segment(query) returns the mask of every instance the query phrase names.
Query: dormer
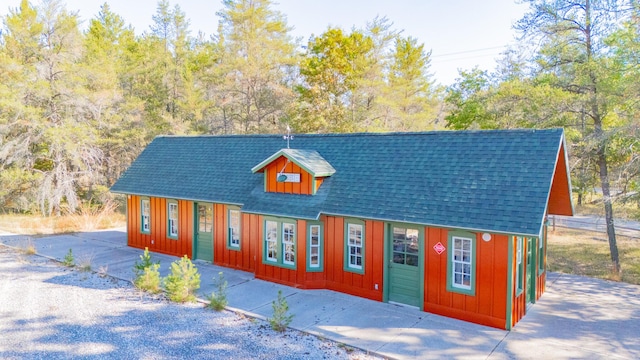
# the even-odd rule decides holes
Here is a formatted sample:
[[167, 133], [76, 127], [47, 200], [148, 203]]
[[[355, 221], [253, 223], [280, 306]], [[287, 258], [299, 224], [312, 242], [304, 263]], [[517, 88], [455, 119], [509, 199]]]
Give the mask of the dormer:
[[266, 192], [297, 194], [315, 195], [325, 178], [334, 174], [336, 170], [316, 151], [310, 150], [291, 149], [287, 148], [278, 151], [251, 169], [253, 173], [264, 172], [264, 187]]

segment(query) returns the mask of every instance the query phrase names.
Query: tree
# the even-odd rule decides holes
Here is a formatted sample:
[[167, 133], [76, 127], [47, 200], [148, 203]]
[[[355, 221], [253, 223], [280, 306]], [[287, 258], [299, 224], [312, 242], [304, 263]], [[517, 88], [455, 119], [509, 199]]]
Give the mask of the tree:
[[60, 2], [52, 0], [43, 2], [40, 8], [32, 8], [27, 1], [23, 1], [20, 8], [11, 12], [4, 21], [8, 32], [4, 35], [5, 45], [3, 51], [7, 56], [7, 61], [14, 61], [20, 69], [21, 78], [16, 89], [22, 88], [20, 96], [22, 110], [13, 113], [13, 118], [7, 121], [6, 133], [16, 137], [3, 143], [3, 152], [13, 155], [3, 158], [3, 167], [15, 166], [30, 174], [27, 178], [36, 179], [37, 197], [40, 209], [45, 214], [60, 213], [63, 204], [74, 211], [79, 202], [78, 192], [93, 182], [94, 169], [100, 168], [102, 154], [98, 146], [95, 130], [87, 118], [84, 94], [76, 67], [82, 56], [81, 34], [78, 30], [76, 16], [67, 12]]
[[467, 73], [448, 91], [447, 102], [453, 109], [447, 117], [448, 126], [460, 129], [473, 127], [492, 128], [565, 126], [572, 153], [573, 180], [579, 193], [579, 199], [594, 178], [598, 178], [602, 192], [613, 271], [619, 274], [620, 268], [613, 216], [613, 201], [611, 174], [628, 179], [634, 178], [634, 149], [637, 149], [637, 107], [637, 91], [632, 90], [634, 73], [628, 69], [637, 57], [637, 52], [629, 51], [638, 38], [637, 27], [629, 26], [627, 32], [620, 32], [619, 25], [629, 18], [632, 8], [616, 1], [583, 0], [570, 1], [527, 0], [529, 11], [515, 26], [522, 34], [523, 44], [539, 44], [532, 52], [533, 57], [525, 61], [519, 52], [511, 51], [506, 54], [497, 74], [473, 72]]
[[310, 40], [307, 47], [307, 52], [299, 64], [304, 83], [298, 87], [301, 104], [301, 119], [296, 124], [296, 130], [306, 132], [352, 132], [362, 129], [366, 118], [366, 112], [362, 109], [363, 101], [366, 108], [367, 97], [362, 86], [366, 73], [375, 63], [373, 55], [374, 43], [373, 39], [360, 31], [354, 30], [349, 34], [345, 34], [340, 28], [330, 28], [321, 35]]
[[40, 37], [45, 26], [38, 18], [37, 10], [26, 0], [22, 0], [18, 8], [10, 10], [9, 15], [4, 18], [4, 26], [6, 30], [3, 34], [0, 51], [0, 99], [0, 178], [0, 202], [4, 208], [21, 211], [33, 210], [33, 200], [37, 195], [37, 187], [42, 181], [42, 174], [33, 170], [37, 162], [37, 158], [33, 151], [33, 144], [38, 141], [38, 133], [33, 131], [34, 123], [29, 120], [41, 118], [40, 109], [29, 102], [35, 95], [33, 89], [35, 84], [26, 85], [31, 79], [35, 79], [36, 67], [41, 58]]
[[388, 74], [388, 90], [385, 94], [385, 99], [389, 105], [390, 128], [397, 131], [423, 130], [431, 126], [436, 117], [436, 109], [438, 105], [433, 95], [433, 85], [428, 74], [428, 70], [430, 62], [430, 52], [425, 52], [423, 44], [419, 44], [415, 38], [409, 37], [405, 38], [396, 37], [394, 50], [392, 54], [392, 60]]
[[542, 44], [538, 61], [540, 75], [544, 74], [553, 86], [561, 89], [572, 95], [574, 100], [568, 110], [575, 114], [579, 114], [578, 118], [585, 121], [581, 123], [587, 154], [592, 156], [597, 167], [602, 191], [611, 258], [614, 272], [620, 273], [619, 257], [615, 234], [610, 175], [611, 167], [610, 161], [615, 149], [612, 142], [612, 135], [615, 131], [615, 109], [622, 99], [618, 96], [620, 71], [610, 61], [605, 40], [616, 30], [618, 20], [628, 14], [631, 9], [616, 1], [590, 0], [553, 2], [544, 0], [528, 0], [530, 10], [516, 27], [526, 37], [540, 39]]
[[273, 9], [271, 0], [223, 0], [224, 9], [216, 14], [220, 17], [218, 45], [221, 51], [218, 63], [220, 77], [211, 95], [219, 106], [215, 115], [224, 132], [241, 133], [272, 132], [277, 130], [281, 123], [288, 123], [288, 115], [294, 98], [291, 90], [293, 71], [295, 60], [294, 43], [289, 34], [290, 29], [283, 14]]
[[[81, 64], [77, 68], [81, 71], [87, 99], [88, 116], [95, 125], [99, 139], [99, 145], [104, 155], [103, 167], [99, 171], [109, 187], [118, 177], [141, 151], [144, 144], [145, 132], [137, 114], [137, 99], [125, 96], [125, 91], [128, 86], [125, 62], [130, 45], [136, 40], [132, 27], [126, 25], [122, 17], [112, 12], [109, 6], [105, 2], [96, 18], [90, 20], [88, 29], [84, 37], [85, 52]], [[102, 181], [95, 186], [102, 185]], [[107, 191], [103, 185], [102, 190]]]

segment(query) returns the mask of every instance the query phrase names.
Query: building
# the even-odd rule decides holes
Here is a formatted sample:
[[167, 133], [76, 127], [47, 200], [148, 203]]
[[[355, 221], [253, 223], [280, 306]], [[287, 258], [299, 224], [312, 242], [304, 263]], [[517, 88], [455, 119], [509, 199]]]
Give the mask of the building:
[[565, 141], [562, 129], [540, 130], [458, 131], [412, 133], [296, 135], [290, 144], [277, 135], [159, 137], [152, 141], [110, 190], [127, 195], [128, 245], [177, 256], [187, 256], [254, 273], [257, 278], [306, 289], [329, 289], [379, 301], [405, 304], [429, 312], [508, 330], [524, 316], [528, 304], [535, 302], [545, 290], [546, 240], [546, 219], [548, 214], [573, 215]]

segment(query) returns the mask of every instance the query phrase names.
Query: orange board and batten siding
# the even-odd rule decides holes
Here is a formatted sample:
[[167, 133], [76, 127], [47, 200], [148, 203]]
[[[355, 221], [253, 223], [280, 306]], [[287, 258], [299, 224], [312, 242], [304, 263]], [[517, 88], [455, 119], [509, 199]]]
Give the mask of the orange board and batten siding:
[[433, 248], [439, 242], [448, 247], [449, 229], [433, 228], [426, 227], [425, 232], [426, 236], [425, 247], [425, 282], [424, 311], [499, 328], [505, 329], [507, 310], [508, 268], [508, 236], [492, 234], [491, 241], [482, 241], [482, 234], [476, 234], [475, 244], [476, 248], [476, 265], [475, 296], [467, 295], [447, 290], [447, 274], [448, 258], [451, 254], [448, 248], [439, 255]]
[[[530, 284], [527, 284], [527, 279], [526, 272], [529, 265], [527, 262], [527, 253], [529, 244], [527, 236], [523, 238], [523, 253], [522, 257], [523, 267], [523, 290], [518, 294], [517, 285], [518, 280], [516, 277], [516, 254], [517, 248], [516, 243], [516, 237], [510, 237], [513, 260], [511, 271], [512, 277], [510, 293], [512, 296], [511, 302], [512, 302], [510, 318], [507, 328], [510, 329], [525, 316], [528, 304], [527, 293]], [[547, 229], [545, 225], [543, 239], [537, 238], [533, 239], [532, 244], [535, 248], [533, 252], [537, 255], [531, 258], [535, 265], [536, 269], [533, 278], [535, 282], [535, 300], [538, 300], [544, 292], [546, 287], [546, 242], [542, 248], [545, 253], [543, 257], [543, 266], [544, 272], [540, 271], [539, 241], [545, 241]]]
[[[304, 220], [296, 220], [296, 265], [293, 269], [264, 262], [264, 215], [241, 213], [241, 236], [239, 249], [229, 246], [229, 205], [214, 204], [214, 264], [255, 273], [256, 278], [305, 289], [327, 289], [379, 301], [384, 301], [385, 251], [385, 223], [381, 221], [357, 219], [364, 223], [364, 269], [362, 273], [345, 270], [345, 224], [350, 220], [337, 216], [321, 216], [320, 220], [323, 225], [323, 272], [307, 271], [307, 239], [308, 223]], [[491, 241], [483, 241], [480, 233], [475, 234], [476, 257], [475, 264], [475, 295], [469, 295], [447, 290], [447, 267], [450, 248], [439, 254], [433, 248], [439, 242], [449, 248], [449, 229], [424, 227], [425, 245], [421, 252], [424, 259], [424, 287], [423, 310], [429, 312], [498, 328], [512, 328], [526, 313], [526, 291], [516, 295], [515, 262], [515, 241], [513, 236], [491, 234]], [[178, 200], [179, 222], [178, 240], [167, 237], [167, 199], [149, 198], [151, 211], [151, 228], [149, 234], [141, 233], [141, 197], [132, 195], [128, 199], [128, 242], [130, 246], [176, 256], [192, 256], [194, 220], [194, 203], [189, 201]], [[546, 272], [539, 272], [540, 265], [536, 264], [536, 300], [544, 291]], [[527, 241], [524, 241], [523, 262], [526, 260]], [[541, 257], [535, 256], [537, 263]]]
[[[345, 270], [345, 238], [345, 221], [342, 217], [322, 216], [321, 220], [324, 225], [323, 239], [324, 249], [322, 256], [324, 260], [324, 272], [310, 272], [306, 270], [307, 256], [306, 250], [307, 234], [307, 222], [303, 220], [296, 220], [297, 237], [296, 248], [297, 246], [295, 270], [263, 262], [259, 256], [255, 274], [257, 278], [300, 288], [311, 289], [328, 289], [379, 301], [383, 301], [384, 229], [384, 222], [366, 220], [364, 228], [365, 233], [364, 246], [364, 270], [363, 274]], [[264, 254], [264, 243], [261, 236], [258, 247], [260, 255]], [[263, 219], [256, 222], [260, 225], [260, 234], [262, 234]], [[257, 215], [247, 215], [251, 217], [263, 218]]]
[[[295, 194], [313, 195], [322, 183], [322, 178], [318, 178], [314, 179], [312, 175], [304, 170], [296, 164], [290, 161], [287, 163], [288, 159], [284, 156], [280, 156], [263, 168], [265, 175], [265, 188], [267, 192], [271, 192]], [[287, 173], [300, 174], [300, 182], [278, 182], [277, 178], [280, 173]]]
[[[167, 205], [169, 201], [163, 198], [145, 197], [131, 195], [127, 197], [127, 206], [129, 214], [128, 219], [128, 245], [134, 247], [144, 249], [146, 246], [151, 251], [181, 257], [185, 255], [192, 257], [193, 221], [193, 203], [189, 201], [177, 200], [178, 206], [178, 235], [177, 239], [173, 239], [167, 236], [168, 226], [168, 216]], [[141, 198], [149, 199], [150, 207], [150, 230], [148, 234], [141, 232]]]
[[562, 144], [559, 150], [548, 202], [548, 213], [558, 215], [573, 216], [573, 210], [572, 206], [569, 179], [567, 172], [568, 167], [566, 161], [564, 148], [564, 144]]
[[[214, 204], [214, 263], [222, 266], [255, 273], [256, 263], [259, 259], [258, 244], [261, 238], [261, 226], [259, 216], [241, 213], [240, 228], [240, 247], [236, 248], [229, 246], [229, 206], [221, 204]], [[234, 206], [233, 209], [238, 209]]]

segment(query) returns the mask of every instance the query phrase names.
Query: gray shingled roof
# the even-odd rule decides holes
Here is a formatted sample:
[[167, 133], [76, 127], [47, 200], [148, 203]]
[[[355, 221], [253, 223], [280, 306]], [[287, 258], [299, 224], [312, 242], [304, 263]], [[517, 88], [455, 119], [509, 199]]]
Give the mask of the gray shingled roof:
[[292, 148], [312, 150], [334, 167], [336, 172], [326, 179], [315, 196], [264, 193], [263, 174], [251, 172], [253, 168], [281, 150], [283, 145], [282, 136], [276, 135], [158, 137], [145, 149], [111, 189], [112, 192], [240, 205], [245, 212], [316, 220], [321, 213], [464, 229], [536, 236], [540, 233], [549, 194], [558, 152], [563, 139], [563, 129], [540, 130], [462, 131], [407, 133], [297, 135], [291, 142]]
[[323, 177], [330, 176], [335, 173], [335, 169], [315, 150], [292, 149], [288, 148], [286, 149], [282, 149], [270, 156], [259, 164], [252, 168], [252, 172], [257, 172], [273, 161], [282, 156], [284, 156], [302, 168], [315, 177]]

